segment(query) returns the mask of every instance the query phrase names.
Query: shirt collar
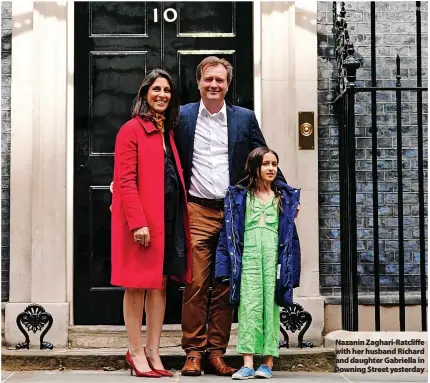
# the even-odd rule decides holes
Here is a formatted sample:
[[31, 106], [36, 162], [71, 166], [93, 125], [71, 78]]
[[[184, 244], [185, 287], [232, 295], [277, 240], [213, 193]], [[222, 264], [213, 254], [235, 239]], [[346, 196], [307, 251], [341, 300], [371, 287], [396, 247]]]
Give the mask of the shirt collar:
[[218, 118], [224, 121], [227, 121], [227, 116], [226, 105], [225, 100], [222, 107], [220, 111], [214, 114], [211, 114], [207, 109], [204, 104], [202, 100], [200, 102], [199, 111], [199, 115], [202, 115], [202, 113], [206, 114], [208, 116], [213, 116]]

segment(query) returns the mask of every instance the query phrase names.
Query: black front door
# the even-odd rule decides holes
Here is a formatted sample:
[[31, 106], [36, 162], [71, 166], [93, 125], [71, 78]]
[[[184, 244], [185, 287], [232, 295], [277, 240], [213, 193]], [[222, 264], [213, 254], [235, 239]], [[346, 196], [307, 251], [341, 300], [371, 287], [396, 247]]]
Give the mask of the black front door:
[[[75, 136], [74, 157], [74, 319], [76, 325], [123, 324], [122, 303], [123, 289], [110, 286], [110, 209], [111, 198], [109, 187], [113, 174], [113, 154], [116, 134], [121, 126], [129, 119], [133, 100], [147, 70], [158, 67], [164, 68], [172, 74], [178, 86], [182, 104], [199, 100], [195, 76], [196, 66], [204, 56], [214, 55], [228, 59], [234, 67], [234, 78], [226, 98], [234, 104], [253, 109], [253, 67], [252, 2], [75, 2], [74, 132]], [[169, 281], [165, 323], [180, 323], [182, 293], [180, 285]]]

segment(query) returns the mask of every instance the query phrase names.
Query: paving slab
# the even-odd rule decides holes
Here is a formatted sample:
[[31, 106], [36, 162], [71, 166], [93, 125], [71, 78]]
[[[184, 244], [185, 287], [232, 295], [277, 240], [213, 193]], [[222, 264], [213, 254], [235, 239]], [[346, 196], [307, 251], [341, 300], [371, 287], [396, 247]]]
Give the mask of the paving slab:
[[[121, 383], [136, 382], [135, 377], [131, 377], [128, 370], [115, 371], [111, 372], [103, 371], [18, 371], [14, 372], [2, 371], [1, 379], [2, 383], [100, 383]], [[401, 382], [427, 382], [428, 377], [427, 374], [420, 375], [414, 374], [368, 374], [364, 375], [352, 374], [326, 373], [298, 372], [275, 372], [271, 381], [290, 383], [344, 383], [348, 382], [352, 383]], [[171, 378], [160, 378], [154, 381], [160, 383], [206, 383], [229, 382], [233, 380], [228, 377], [219, 377], [214, 375], [210, 375], [197, 377], [184, 377], [180, 375], [180, 371], [175, 371], [175, 376]]]
[[348, 382], [357, 383], [365, 383], [388, 382], [397, 382], [401, 383], [414, 382], [428, 382], [428, 373], [421, 374], [413, 373], [406, 373], [384, 374], [359, 374], [343, 373], [343, 375]]
[[[34, 349], [26, 350], [16, 350], [2, 348], [2, 365], [4, 370], [9, 371], [62, 370], [95, 370], [108, 371], [121, 370], [127, 368], [125, 357], [126, 349], [68, 349], [38, 350]], [[289, 372], [334, 372], [335, 362], [335, 352], [331, 349], [314, 347], [303, 349], [293, 348], [280, 350], [280, 357], [275, 359], [274, 370]], [[185, 354], [180, 347], [159, 349], [165, 368], [169, 369], [180, 370], [185, 362]], [[243, 361], [242, 356], [230, 348], [225, 355], [226, 362], [234, 367], [241, 368]], [[255, 358], [255, 363], [259, 363], [259, 358]]]
[[[134, 377], [130, 376], [128, 371], [117, 371], [111, 372], [97, 371], [18, 371], [10, 374], [4, 379], [2, 374], [2, 383], [94, 383], [118, 383], [137, 382]], [[311, 382], [320, 383], [344, 383], [349, 382], [339, 374], [331, 373], [301, 373], [275, 372], [271, 381], [279, 382], [298, 383], [307, 383]], [[166, 383], [203, 383], [232, 382], [231, 377], [219, 377], [214, 375], [210, 375], [197, 377], [185, 377], [181, 376], [178, 370], [173, 378], [167, 378], [151, 379], [151, 382]]]

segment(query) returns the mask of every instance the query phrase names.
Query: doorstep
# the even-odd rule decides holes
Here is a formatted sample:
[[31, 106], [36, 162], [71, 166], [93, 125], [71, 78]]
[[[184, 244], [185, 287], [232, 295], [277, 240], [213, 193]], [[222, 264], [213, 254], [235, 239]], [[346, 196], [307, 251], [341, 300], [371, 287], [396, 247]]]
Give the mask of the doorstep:
[[[74, 326], [69, 326], [68, 335], [68, 343], [70, 348], [91, 348], [95, 349], [104, 348], [117, 348], [119, 349], [128, 347], [128, 340], [125, 326], [113, 326], [105, 325], [89, 326], [78, 325]], [[163, 325], [160, 343], [160, 347], [164, 348], [173, 347], [178, 347], [181, 345], [182, 331], [180, 324], [173, 324], [169, 325]], [[238, 326], [236, 322], [232, 327], [230, 337], [229, 345], [235, 346], [237, 342]], [[142, 326], [141, 332], [144, 340], [146, 336], [146, 326]], [[49, 342], [49, 332], [45, 337]]]
[[[2, 370], [8, 371], [41, 370], [98, 370], [113, 371], [127, 368], [125, 358], [126, 348], [102, 348], [98, 349], [80, 348], [45, 350], [32, 349], [28, 350], [18, 350], [2, 347]], [[301, 348], [280, 349], [280, 357], [275, 359], [274, 370], [279, 371], [334, 372], [336, 356], [333, 349], [318, 347], [299, 349]], [[159, 350], [166, 369], [180, 370], [185, 360], [183, 350], [179, 347], [166, 347]], [[227, 363], [238, 369], [242, 364], [242, 357], [235, 352], [235, 347], [229, 347], [225, 356]]]

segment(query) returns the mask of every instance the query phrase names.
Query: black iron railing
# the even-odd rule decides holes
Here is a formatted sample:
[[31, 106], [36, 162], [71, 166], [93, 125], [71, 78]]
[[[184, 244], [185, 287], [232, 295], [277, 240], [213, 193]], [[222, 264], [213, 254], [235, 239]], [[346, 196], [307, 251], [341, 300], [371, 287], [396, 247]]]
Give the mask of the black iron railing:
[[361, 62], [356, 58], [354, 46], [350, 39], [346, 19], [345, 3], [333, 3], [333, 32], [336, 46], [335, 51], [338, 70], [337, 96], [334, 103], [339, 125], [339, 157], [341, 248], [341, 288], [342, 322], [343, 329], [357, 332], [359, 319], [358, 310], [357, 236], [356, 175], [356, 136], [355, 111], [356, 95], [360, 93], [370, 94], [371, 112], [371, 131], [372, 151], [371, 149], [373, 200], [373, 264], [375, 315], [375, 330], [380, 332], [381, 324], [380, 310], [381, 300], [380, 275], [381, 253], [379, 241], [378, 157], [377, 92], [393, 92], [396, 101], [397, 175], [397, 218], [398, 230], [399, 318], [400, 330], [405, 332], [405, 255], [404, 232], [403, 190], [402, 147], [402, 92], [417, 93], [417, 124], [418, 172], [419, 234], [420, 290], [422, 331], [427, 331], [426, 295], [425, 244], [424, 178], [423, 137], [423, 108], [422, 93], [428, 90], [422, 87], [421, 59], [421, 2], [416, 2], [417, 83], [417, 87], [402, 87], [400, 71], [401, 60], [398, 54], [396, 60], [396, 87], [378, 87], [376, 77], [375, 2], [370, 2], [371, 30], [371, 87], [356, 87], [356, 74]]

